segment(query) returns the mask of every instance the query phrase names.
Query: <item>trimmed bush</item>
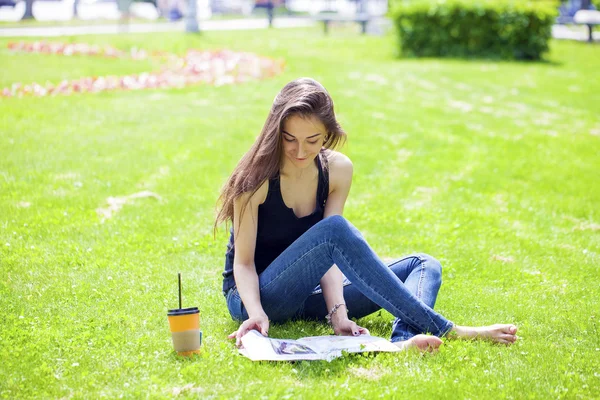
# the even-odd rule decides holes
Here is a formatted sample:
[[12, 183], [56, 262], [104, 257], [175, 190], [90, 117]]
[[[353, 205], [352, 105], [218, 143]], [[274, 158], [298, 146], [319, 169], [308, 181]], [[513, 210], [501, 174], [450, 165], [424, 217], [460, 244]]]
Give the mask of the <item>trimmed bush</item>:
[[399, 37], [400, 52], [404, 56], [431, 57], [475, 57], [538, 60], [548, 49], [548, 42], [551, 37], [551, 28], [556, 16], [556, 11], [551, 2], [542, 1], [496, 0], [491, 1], [453, 0], [438, 0], [420, 1], [399, 3], [391, 12]]

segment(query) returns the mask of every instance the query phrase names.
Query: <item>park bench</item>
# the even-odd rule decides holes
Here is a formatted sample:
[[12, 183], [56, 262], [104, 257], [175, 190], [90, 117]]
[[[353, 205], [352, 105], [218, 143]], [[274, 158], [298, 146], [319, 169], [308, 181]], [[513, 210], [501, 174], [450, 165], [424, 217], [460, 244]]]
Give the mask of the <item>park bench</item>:
[[329, 24], [333, 22], [355, 22], [361, 24], [361, 31], [364, 35], [366, 32], [367, 25], [370, 19], [369, 15], [365, 13], [360, 13], [349, 15], [326, 13], [316, 15], [315, 20], [318, 21], [323, 22], [324, 29], [324, 33], [328, 35], [329, 29]]
[[587, 25], [589, 34], [588, 39], [589, 43], [593, 41], [593, 30], [594, 26], [600, 25], [600, 11], [595, 10], [594, 6], [590, 4], [590, 0], [571, 0], [559, 7], [559, 15], [556, 20], [556, 24], [567, 25], [571, 24], [578, 25]]
[[588, 29], [588, 41], [591, 42], [593, 41], [593, 27], [599, 25], [600, 25], [600, 11], [594, 10], [580, 10], [574, 15], [573, 20], [573, 24], [583, 25], [587, 25]]

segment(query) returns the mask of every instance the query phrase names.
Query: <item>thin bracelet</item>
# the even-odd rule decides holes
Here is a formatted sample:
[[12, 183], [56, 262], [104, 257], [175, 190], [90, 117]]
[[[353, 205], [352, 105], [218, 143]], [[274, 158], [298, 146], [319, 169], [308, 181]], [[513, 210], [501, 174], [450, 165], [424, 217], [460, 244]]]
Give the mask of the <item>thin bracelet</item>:
[[328, 324], [332, 324], [331, 320], [334, 314], [338, 312], [336, 311], [342, 306], [346, 307], [346, 311], [348, 312], [349, 311], [345, 303], [337, 303], [339, 304], [335, 304], [333, 308], [331, 310], [326, 316], [326, 321], [327, 319]]

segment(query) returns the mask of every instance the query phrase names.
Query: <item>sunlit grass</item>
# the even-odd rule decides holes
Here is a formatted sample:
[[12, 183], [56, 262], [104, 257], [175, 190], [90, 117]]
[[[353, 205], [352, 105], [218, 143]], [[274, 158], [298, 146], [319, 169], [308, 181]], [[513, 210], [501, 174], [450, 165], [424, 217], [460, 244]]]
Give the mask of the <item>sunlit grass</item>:
[[[327, 38], [316, 29], [205, 33], [198, 37], [172, 33], [69, 38], [73, 41], [164, 50], [181, 54], [188, 48], [244, 50], [286, 60], [286, 72], [273, 79], [236, 86], [210, 87], [0, 100], [0, 395], [6, 398], [170, 397], [176, 395], [205, 398], [397, 398], [409, 396], [417, 398], [588, 398], [599, 396], [598, 265], [600, 258], [600, 188], [598, 184], [600, 127], [600, 48], [583, 43], [554, 42], [546, 63], [505, 63], [453, 60], [396, 60], [393, 37], [362, 37], [349, 27], [334, 29]], [[220, 186], [261, 129], [273, 97], [290, 79], [310, 75], [325, 84], [336, 102], [336, 112], [350, 139], [343, 150], [354, 161], [355, 177], [345, 213], [383, 258], [419, 251], [432, 254], [444, 264], [444, 281], [436, 309], [458, 324], [517, 323], [521, 340], [510, 348], [481, 343], [447, 341], [438, 355], [422, 357], [410, 354], [353, 355], [330, 362], [254, 363], [240, 356], [225, 336], [237, 327], [228, 315], [220, 289], [226, 232], [212, 236], [214, 207]], [[148, 66], [135, 62], [7, 53], [4, 38], [0, 42], [1, 84], [63, 79], [66, 75], [132, 73]], [[176, 306], [176, 272], [184, 274], [184, 305], [200, 307], [204, 354], [190, 361], [173, 356], [165, 311]], [[270, 327], [272, 337], [296, 337], [332, 333], [324, 324], [296, 322]], [[161, 197], [136, 199], [105, 222], [96, 212], [112, 196], [127, 196], [147, 189]], [[392, 316], [382, 311], [359, 321], [376, 335], [389, 336]]]

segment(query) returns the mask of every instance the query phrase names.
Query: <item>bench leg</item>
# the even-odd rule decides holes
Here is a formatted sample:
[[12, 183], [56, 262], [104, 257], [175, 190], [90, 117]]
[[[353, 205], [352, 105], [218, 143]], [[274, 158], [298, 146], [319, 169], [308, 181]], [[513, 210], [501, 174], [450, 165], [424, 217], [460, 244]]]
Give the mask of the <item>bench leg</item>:
[[589, 34], [588, 40], [589, 42], [593, 42], [593, 25], [589, 24], [586, 26], [588, 26]]
[[328, 33], [328, 29], [329, 21], [325, 21], [327, 20], [323, 21], [324, 30], [324, 34], [327, 35]]
[[366, 34], [367, 21], [361, 21], [361, 30], [362, 34]]
[[272, 28], [273, 26], [273, 15], [274, 17], [273, 7], [268, 7], [267, 11], [268, 17], [269, 28]]

